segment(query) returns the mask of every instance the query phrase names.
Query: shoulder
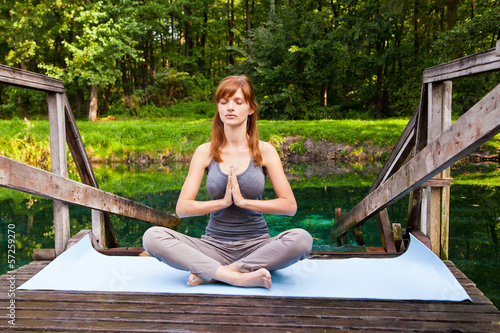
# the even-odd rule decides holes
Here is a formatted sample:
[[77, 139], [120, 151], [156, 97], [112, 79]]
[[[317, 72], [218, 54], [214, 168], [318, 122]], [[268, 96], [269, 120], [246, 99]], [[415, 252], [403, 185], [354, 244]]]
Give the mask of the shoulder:
[[211, 142], [207, 142], [202, 144], [196, 148], [196, 152], [207, 154], [210, 154], [211, 144]]
[[211, 150], [210, 152], [211, 147], [211, 143], [209, 142], [198, 146], [193, 155], [192, 159], [192, 163], [195, 162], [205, 167], [210, 163], [211, 159]]
[[262, 164], [264, 167], [270, 164], [275, 163], [278, 161], [280, 162], [280, 158], [278, 153], [275, 147], [271, 144], [267, 142], [261, 141], [258, 143], [260, 144], [260, 148], [263, 160], [262, 159]]

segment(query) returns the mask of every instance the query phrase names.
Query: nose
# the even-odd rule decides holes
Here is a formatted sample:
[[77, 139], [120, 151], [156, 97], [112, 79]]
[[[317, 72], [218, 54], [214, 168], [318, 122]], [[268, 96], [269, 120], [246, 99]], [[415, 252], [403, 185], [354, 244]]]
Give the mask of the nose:
[[229, 101], [228, 104], [228, 111], [234, 111], [234, 101]]

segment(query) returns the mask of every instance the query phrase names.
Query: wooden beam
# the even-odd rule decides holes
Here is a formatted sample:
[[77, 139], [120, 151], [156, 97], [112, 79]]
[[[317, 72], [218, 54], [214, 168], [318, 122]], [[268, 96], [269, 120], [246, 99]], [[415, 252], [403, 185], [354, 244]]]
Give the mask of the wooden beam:
[[39, 90], [47, 92], [60, 93], [64, 93], [64, 88], [63, 81], [59, 79], [54, 78], [44, 75], [0, 64], [0, 83], [3, 83], [31, 89]]
[[[451, 126], [452, 87], [452, 81], [447, 81], [443, 82], [428, 83], [428, 144], [435, 140], [446, 130]], [[444, 200], [449, 202], [449, 198], [445, 196], [447, 192], [443, 191], [443, 187], [439, 188], [433, 187], [424, 192], [425, 204], [426, 210], [422, 210], [421, 230], [430, 238], [432, 245], [433, 252], [440, 257], [442, 250], [440, 244], [442, 244], [441, 236], [443, 228], [448, 228], [448, 212], [443, 212], [441, 208], [448, 208], [450, 205], [443, 205]], [[439, 174], [433, 177], [437, 179], [449, 178], [449, 171], [444, 170]], [[447, 252], [446, 248], [443, 252]]]
[[47, 198], [111, 213], [171, 228], [180, 223], [180, 219], [176, 216], [168, 214], [133, 201], [57, 175], [51, 173], [2, 156], [0, 156], [0, 186], [40, 196]]
[[423, 149], [397, 172], [364, 199], [348, 213], [344, 214], [340, 222], [332, 226], [332, 236], [337, 237], [349, 229], [370, 219], [377, 213], [403, 197], [411, 191], [418, 187], [434, 176], [465, 156], [500, 132], [500, 84], [474, 106], [439, 137]]
[[[99, 188], [94, 172], [86, 151], [69, 103], [66, 94], [64, 94], [64, 101], [66, 132], [66, 139], [74, 160], [81, 179], [84, 184]], [[119, 247], [119, 243], [108, 213], [97, 211], [92, 211], [92, 230], [97, 241], [103, 248], [110, 247]]]
[[500, 70], [500, 60], [496, 54], [498, 48], [492, 48], [492, 49], [479, 53], [468, 56], [440, 65], [428, 68], [423, 72], [423, 83], [427, 83], [451, 80]]
[[83, 183], [98, 188], [98, 185], [94, 174], [93, 169], [87, 154], [80, 134], [69, 103], [66, 95], [64, 93], [64, 101], [66, 132], [66, 139], [79, 173], [81, 179]]
[[410, 193], [407, 222], [406, 227], [406, 233], [407, 235], [412, 232], [418, 230], [418, 223], [420, 215], [421, 206], [422, 188], [417, 188]]
[[419, 110], [418, 106], [402, 133], [391, 153], [388, 159], [382, 167], [377, 177], [369, 189], [369, 193], [375, 189], [389, 177], [393, 172], [397, 171], [404, 162], [408, 156], [411, 150], [414, 145], [415, 137], [415, 127], [418, 116]]
[[[64, 104], [63, 94], [59, 93], [47, 93], [50, 136], [51, 168], [53, 173], [63, 178], [67, 178], [67, 158], [65, 125]], [[54, 200], [53, 205], [54, 230], [55, 254], [59, 255], [66, 250], [66, 244], [70, 237], [70, 231], [69, 208], [68, 204], [58, 200]]]
[[451, 177], [449, 178], [433, 178], [424, 183], [421, 187], [447, 187], [451, 186], [451, 183], [453, 179]]
[[383, 247], [386, 252], [396, 252], [395, 241], [391, 227], [389, 218], [388, 213], [386, 209], [380, 211], [376, 216], [381, 237]]

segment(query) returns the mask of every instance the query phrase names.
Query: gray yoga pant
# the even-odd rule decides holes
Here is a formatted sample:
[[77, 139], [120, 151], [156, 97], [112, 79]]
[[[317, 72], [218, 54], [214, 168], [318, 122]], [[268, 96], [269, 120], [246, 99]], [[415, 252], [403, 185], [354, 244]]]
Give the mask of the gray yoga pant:
[[292, 229], [281, 233], [275, 237], [271, 237], [267, 234], [247, 240], [230, 242], [220, 241], [212, 237], [204, 235], [199, 238], [194, 238], [164, 227], [152, 227], [146, 231], [143, 237], [143, 245], [146, 251], [153, 257], [177, 269], [189, 271], [208, 281], [212, 280], [219, 265], [228, 265], [236, 261], [238, 269], [242, 272], [249, 272], [264, 268], [271, 271], [284, 268], [306, 258], [310, 253], [312, 246], [312, 237], [308, 232], [302, 229]]

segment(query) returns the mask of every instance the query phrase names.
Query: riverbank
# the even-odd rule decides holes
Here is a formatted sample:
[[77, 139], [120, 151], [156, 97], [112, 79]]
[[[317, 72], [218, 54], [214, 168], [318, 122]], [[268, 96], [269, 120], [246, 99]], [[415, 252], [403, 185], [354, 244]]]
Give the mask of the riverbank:
[[[370, 162], [382, 162], [386, 160], [409, 119], [366, 120], [277, 121], [259, 120], [259, 132], [261, 140], [272, 142], [286, 163], [332, 162], [343, 163]], [[170, 163], [189, 161], [197, 146], [210, 140], [211, 120], [188, 121], [176, 119], [131, 119], [95, 122], [79, 121], [77, 123], [90, 160], [94, 164], [118, 163], [144, 165], [155, 164], [166, 165]], [[48, 121], [42, 120], [31, 121], [15, 119], [0, 121], [0, 153], [7, 157], [48, 170], [50, 166], [50, 146]], [[468, 157], [472, 162], [491, 161], [498, 162], [500, 154], [500, 135], [498, 135]], [[68, 152], [68, 156], [71, 166], [71, 158]]]

